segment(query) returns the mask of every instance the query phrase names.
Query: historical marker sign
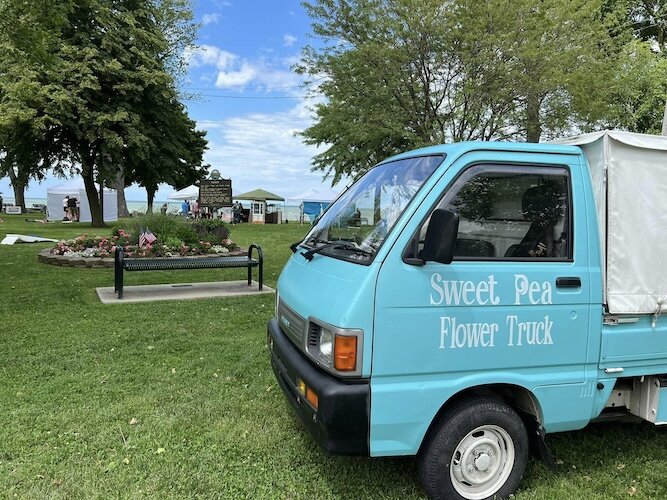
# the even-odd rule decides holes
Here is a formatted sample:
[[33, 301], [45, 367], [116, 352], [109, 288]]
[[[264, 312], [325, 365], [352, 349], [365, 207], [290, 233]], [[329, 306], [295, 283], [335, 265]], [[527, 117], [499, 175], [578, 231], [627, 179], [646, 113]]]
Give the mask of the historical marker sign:
[[207, 207], [213, 209], [232, 206], [232, 183], [231, 179], [210, 179], [200, 181], [199, 200], [200, 207]]

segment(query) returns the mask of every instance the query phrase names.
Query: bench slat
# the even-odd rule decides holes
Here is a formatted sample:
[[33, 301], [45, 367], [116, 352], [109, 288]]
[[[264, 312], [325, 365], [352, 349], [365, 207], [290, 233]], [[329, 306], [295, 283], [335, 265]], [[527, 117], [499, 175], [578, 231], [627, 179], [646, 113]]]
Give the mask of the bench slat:
[[171, 258], [158, 260], [154, 259], [123, 259], [123, 265], [124, 270], [129, 271], [156, 270], [189, 269], [199, 269], [216, 268], [258, 266], [259, 264], [258, 260], [240, 256], [242, 257], [229, 257], [193, 259], [179, 258]]

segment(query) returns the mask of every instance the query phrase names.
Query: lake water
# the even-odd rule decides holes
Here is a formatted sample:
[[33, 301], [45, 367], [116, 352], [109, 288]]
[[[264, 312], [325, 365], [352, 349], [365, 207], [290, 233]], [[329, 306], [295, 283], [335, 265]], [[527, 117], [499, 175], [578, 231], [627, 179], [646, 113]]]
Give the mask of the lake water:
[[[298, 221], [300, 216], [300, 207], [297, 205], [280, 204], [276, 207], [283, 212], [283, 220]], [[167, 202], [168, 208], [168, 212], [173, 213], [177, 213], [182, 203], [181, 201], [155, 201], [153, 206], [155, 211], [158, 211], [163, 204]], [[141, 213], [145, 213], [147, 206], [147, 201], [133, 201], [127, 200], [127, 206], [130, 213], [136, 212]], [[34, 204], [47, 204], [47, 198], [25, 198], [26, 207], [30, 207]], [[3, 204], [14, 204], [14, 197], [3, 197]], [[249, 209], [251, 204], [247, 202], [242, 202], [243, 207]]]

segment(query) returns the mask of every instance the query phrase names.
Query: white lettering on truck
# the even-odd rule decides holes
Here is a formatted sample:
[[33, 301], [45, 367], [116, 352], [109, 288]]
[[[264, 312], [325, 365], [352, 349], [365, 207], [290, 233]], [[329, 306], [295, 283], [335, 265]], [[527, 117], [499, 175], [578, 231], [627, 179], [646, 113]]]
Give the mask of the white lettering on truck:
[[440, 349], [446, 348], [446, 341], [450, 339], [450, 349], [466, 347], [494, 347], [495, 335], [498, 331], [499, 327], [497, 323], [457, 323], [456, 318], [444, 316], [440, 318], [441, 327], [440, 332]]
[[511, 315], [507, 317], [507, 324], [509, 328], [509, 337], [508, 346], [520, 346], [525, 344], [530, 345], [550, 345], [554, 343], [551, 336], [551, 331], [553, 324], [548, 315], [545, 316], [543, 321], [533, 321], [521, 322], [516, 315]]
[[[440, 316], [440, 338], [439, 349], [474, 348], [482, 348], [495, 347], [496, 337], [500, 332], [499, 324], [495, 323], [459, 323], [455, 317]], [[529, 345], [553, 345], [552, 331], [553, 323], [547, 314], [542, 321], [520, 321], [517, 315], [509, 315], [506, 322], [507, 331], [503, 333], [507, 340], [505, 344], [509, 347]]]
[[528, 299], [529, 303], [533, 305], [542, 304], [552, 304], [551, 284], [546, 281], [541, 284], [535, 281], [529, 281], [526, 275], [520, 274], [514, 275], [515, 279], [515, 305], [519, 305], [523, 303], [522, 300], [524, 297]]
[[[481, 305], [499, 305], [502, 301], [495, 291], [498, 284], [493, 275], [489, 275], [486, 280], [478, 282], [459, 280], [443, 280], [439, 273], [433, 273], [431, 277], [431, 291], [429, 299], [430, 305]], [[460, 322], [453, 316], [440, 316], [439, 349], [476, 348], [484, 348], [495, 347], [496, 338], [501, 332], [499, 324], [494, 322], [476, 322], [472, 323]], [[548, 314], [541, 321], [521, 321], [518, 315], [507, 315], [505, 324], [507, 331], [503, 333], [507, 340], [507, 347], [530, 345], [553, 345], [552, 331], [553, 323]], [[550, 282], [531, 281], [525, 274], [514, 274], [514, 305], [528, 304], [533, 305], [552, 305], [552, 288]]]
[[469, 281], [457, 281], [443, 280], [439, 273], [434, 273], [431, 277], [431, 285], [436, 294], [430, 293], [430, 305], [440, 305], [444, 302], [448, 305], [457, 305], [461, 304], [468, 305], [488, 305], [486, 304], [497, 305], [500, 303], [500, 299], [495, 293], [495, 286], [498, 284], [493, 275], [488, 276], [487, 280], [476, 283]]

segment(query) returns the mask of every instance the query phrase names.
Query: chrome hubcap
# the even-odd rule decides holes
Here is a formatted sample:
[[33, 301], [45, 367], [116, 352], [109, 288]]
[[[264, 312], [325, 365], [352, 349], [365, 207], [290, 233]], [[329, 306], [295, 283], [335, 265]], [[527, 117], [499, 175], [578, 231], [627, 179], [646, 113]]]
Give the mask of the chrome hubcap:
[[507, 480], [512, 470], [515, 456], [514, 445], [510, 436], [504, 429], [494, 425], [485, 425], [475, 429], [463, 438], [456, 448], [450, 464], [450, 477], [457, 492], [466, 499], [474, 500], [486, 498], [497, 492]]

